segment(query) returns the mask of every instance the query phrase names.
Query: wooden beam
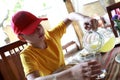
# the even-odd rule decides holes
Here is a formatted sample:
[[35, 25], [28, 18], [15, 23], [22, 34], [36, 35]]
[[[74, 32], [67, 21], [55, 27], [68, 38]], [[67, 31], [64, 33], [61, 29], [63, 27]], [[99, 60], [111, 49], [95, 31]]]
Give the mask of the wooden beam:
[[[83, 47], [82, 44], [83, 32], [78, 22], [74, 21], [72, 24], [73, 26], [79, 41], [80, 45], [80, 49], [84, 48]], [[74, 8], [72, 4], [71, 0], [63, 0], [65, 3], [66, 7], [68, 11], [68, 13], [75, 12]]]

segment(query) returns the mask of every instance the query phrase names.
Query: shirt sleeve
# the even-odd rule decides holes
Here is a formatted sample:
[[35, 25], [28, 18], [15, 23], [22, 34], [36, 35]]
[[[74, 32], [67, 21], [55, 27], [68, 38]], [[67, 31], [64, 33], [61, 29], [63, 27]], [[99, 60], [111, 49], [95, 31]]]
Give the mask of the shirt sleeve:
[[66, 34], [66, 28], [67, 28], [64, 22], [63, 21], [61, 22], [56, 26], [55, 25], [55, 29], [54, 27], [51, 31], [55, 38], [59, 38], [57, 37], [61, 38], [62, 37], [65, 32]]

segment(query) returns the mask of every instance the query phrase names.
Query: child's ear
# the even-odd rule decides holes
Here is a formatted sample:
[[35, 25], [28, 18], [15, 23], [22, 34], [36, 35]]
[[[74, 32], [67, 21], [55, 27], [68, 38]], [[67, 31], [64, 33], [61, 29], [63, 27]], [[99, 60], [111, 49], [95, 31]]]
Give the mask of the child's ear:
[[18, 35], [17, 37], [23, 42], [26, 42], [26, 40], [24, 39], [22, 35]]

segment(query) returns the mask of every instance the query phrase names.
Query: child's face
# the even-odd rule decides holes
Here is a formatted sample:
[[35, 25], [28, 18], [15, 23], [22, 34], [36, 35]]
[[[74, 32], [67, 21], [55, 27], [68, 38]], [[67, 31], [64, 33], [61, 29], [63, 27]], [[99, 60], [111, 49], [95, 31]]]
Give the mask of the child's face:
[[26, 35], [24, 34], [22, 35], [23, 37], [26, 41], [26, 42], [31, 43], [36, 43], [41, 41], [45, 39], [44, 35], [45, 33], [44, 34], [44, 30], [42, 26], [43, 25], [38, 25], [38, 26], [32, 34]]

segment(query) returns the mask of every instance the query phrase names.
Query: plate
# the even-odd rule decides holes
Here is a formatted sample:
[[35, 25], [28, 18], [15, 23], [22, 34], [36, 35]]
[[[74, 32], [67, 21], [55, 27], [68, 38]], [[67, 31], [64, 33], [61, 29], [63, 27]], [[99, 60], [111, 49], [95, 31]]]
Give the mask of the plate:
[[120, 52], [119, 54], [117, 54], [116, 58], [115, 56], [115, 61], [119, 63], [120, 63]]

